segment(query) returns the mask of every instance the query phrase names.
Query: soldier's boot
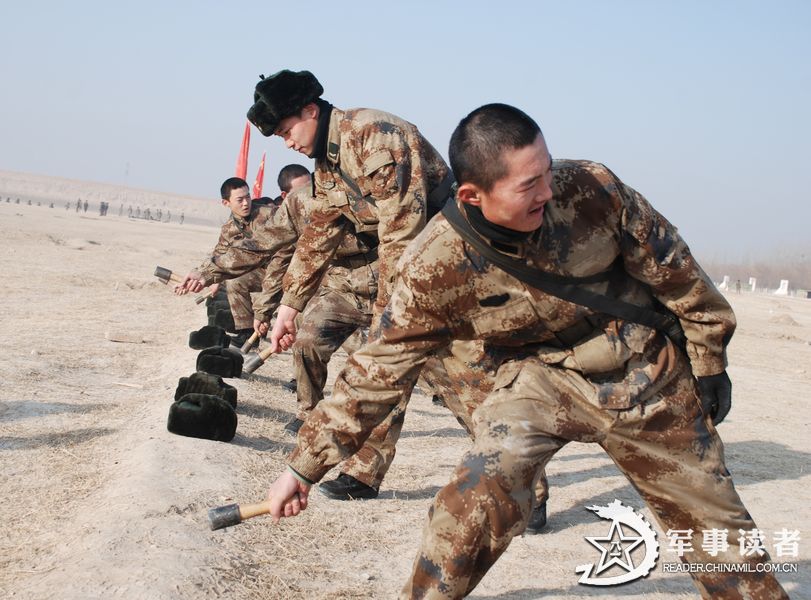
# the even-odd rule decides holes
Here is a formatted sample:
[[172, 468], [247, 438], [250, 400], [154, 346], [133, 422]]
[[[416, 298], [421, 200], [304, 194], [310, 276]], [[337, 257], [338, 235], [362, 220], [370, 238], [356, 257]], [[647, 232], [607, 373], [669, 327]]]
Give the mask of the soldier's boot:
[[528, 523], [525, 530], [525, 534], [532, 535], [542, 533], [543, 529], [545, 529], [547, 522], [547, 504], [545, 501], [539, 504], [532, 509]]
[[299, 430], [304, 423], [302, 419], [296, 418], [286, 424], [284, 428], [285, 432], [293, 436], [297, 435]]
[[340, 500], [375, 499], [378, 495], [378, 490], [365, 484], [351, 476], [340, 472], [338, 477], [334, 480], [321, 483], [318, 488], [320, 493], [332, 499]]

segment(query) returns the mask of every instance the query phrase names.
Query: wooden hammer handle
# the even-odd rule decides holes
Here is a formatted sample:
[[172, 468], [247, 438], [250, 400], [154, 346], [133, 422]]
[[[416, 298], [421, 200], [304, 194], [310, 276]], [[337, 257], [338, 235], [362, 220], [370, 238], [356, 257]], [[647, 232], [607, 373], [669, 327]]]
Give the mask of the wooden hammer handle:
[[199, 305], [199, 304], [203, 302], [208, 298], [212, 296], [211, 289], [210, 287], [207, 292], [195, 298], [195, 303]]
[[270, 501], [264, 501], [266, 502], [244, 505], [239, 505], [239, 509], [240, 519], [243, 520], [270, 513]]
[[248, 352], [248, 351], [258, 339], [259, 335], [255, 330], [250, 338], [244, 343], [240, 350], [243, 354]]

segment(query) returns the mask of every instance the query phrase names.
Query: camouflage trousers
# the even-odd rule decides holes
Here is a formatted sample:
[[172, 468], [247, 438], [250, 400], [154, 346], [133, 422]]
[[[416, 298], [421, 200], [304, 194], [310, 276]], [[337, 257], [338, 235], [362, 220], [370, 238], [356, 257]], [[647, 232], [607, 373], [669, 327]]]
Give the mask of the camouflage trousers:
[[[481, 342], [471, 341], [454, 341], [451, 345], [430, 358], [423, 367], [420, 376], [423, 385], [432, 393], [439, 395], [462, 427], [474, 438], [474, 431], [473, 412], [480, 406], [493, 388], [494, 378], [494, 367]], [[359, 451], [341, 464], [341, 472], [350, 475], [375, 489], [379, 488], [395, 456], [397, 444], [404, 422], [407, 401], [403, 401], [375, 428]], [[536, 485], [535, 499], [538, 504], [548, 501], [548, 483], [543, 469]]]
[[251, 293], [257, 293], [261, 291], [266, 272], [263, 266], [241, 276], [227, 281], [226, 286], [227, 295], [234, 321], [236, 330], [253, 328], [254, 317]]
[[[532, 487], [549, 459], [569, 441], [599, 443], [646, 501], [663, 530], [692, 530], [692, 551], [681, 560], [697, 563], [758, 563], [767, 561], [767, 556], [742, 556], [734, 543], [714, 557], [702, 549], [702, 531], [716, 529], [738, 532], [756, 527], [739, 497], [724, 463], [722, 442], [710, 421], [702, 413], [694, 382], [685, 359], [680, 356], [674, 376], [643, 404], [624, 410], [605, 410], [598, 401], [599, 386], [576, 371], [548, 365], [535, 358], [503, 364], [496, 378], [493, 392], [474, 414], [476, 436], [473, 448], [462, 458], [449, 483], [437, 495], [431, 508], [410, 580], [402, 591], [401, 598], [459, 598], [468, 595], [526, 525], [533, 501]], [[765, 599], [788, 598], [772, 573], [713, 573], [694, 573], [694, 582], [704, 598]]]
[[292, 349], [297, 383], [298, 418], [304, 419], [323, 397], [327, 376], [327, 366], [333, 354], [358, 331], [369, 327], [372, 317], [372, 309], [377, 291], [377, 273], [375, 264], [368, 265], [362, 258], [357, 258], [356, 268], [351, 268], [350, 259], [344, 258], [345, 266], [336, 265], [329, 268], [317, 295], [307, 305], [300, 317], [296, 340]]

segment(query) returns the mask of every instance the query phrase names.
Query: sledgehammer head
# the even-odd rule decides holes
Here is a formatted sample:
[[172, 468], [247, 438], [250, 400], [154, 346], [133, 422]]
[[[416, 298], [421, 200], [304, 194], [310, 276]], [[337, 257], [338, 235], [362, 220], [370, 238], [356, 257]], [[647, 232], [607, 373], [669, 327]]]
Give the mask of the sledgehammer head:
[[215, 508], [209, 509], [208, 513], [211, 529], [215, 530], [239, 524], [243, 521], [250, 518], [261, 515], [269, 514], [271, 509], [269, 500], [258, 504], [249, 504], [241, 506], [237, 504], [233, 504]]
[[273, 354], [272, 349], [268, 348], [256, 354], [251, 353], [246, 356], [241, 372], [249, 374], [255, 371], [266, 362], [266, 360]]
[[159, 266], [157, 266], [155, 270], [154, 275], [165, 284], [167, 284], [172, 281], [179, 283], [183, 280], [177, 275], [170, 270]]
[[209, 509], [208, 514], [211, 530], [215, 530], [236, 525], [241, 523], [241, 518], [238, 504], [231, 504], [223, 506]]

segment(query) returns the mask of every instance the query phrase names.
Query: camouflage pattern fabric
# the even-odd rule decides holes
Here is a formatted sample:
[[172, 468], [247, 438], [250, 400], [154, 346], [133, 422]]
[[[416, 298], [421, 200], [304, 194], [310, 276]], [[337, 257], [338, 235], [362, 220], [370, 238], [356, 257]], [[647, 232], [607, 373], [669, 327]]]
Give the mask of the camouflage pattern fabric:
[[[508, 251], [545, 272], [570, 277], [585, 277], [609, 270], [617, 260], [623, 269], [610, 281], [587, 284], [587, 290], [610, 294], [645, 307], [658, 300], [679, 318], [687, 338], [686, 354], [660, 333], [645, 326], [594, 313], [526, 285], [497, 268], [468, 246], [441, 216], [435, 219], [405, 252], [389, 304], [382, 316], [379, 336], [350, 357], [329, 398], [321, 402], [302, 427], [289, 462], [291, 469], [315, 483], [346, 455], [355, 451], [382, 421], [400, 421], [420, 370], [432, 353], [456, 340], [479, 340], [496, 371], [493, 394], [473, 413], [475, 445], [435, 500], [405, 597], [458, 598], [472, 589], [525, 524], [532, 504], [532, 487], [553, 452], [570, 440], [600, 443], [641, 492], [661, 523], [675, 528], [727, 527], [731, 530], [754, 526], [724, 467], [722, 444], [708, 417], [702, 415], [693, 377], [717, 374], [726, 368], [725, 348], [737, 324], [732, 309], [694, 259], [675, 228], [638, 193], [621, 182], [605, 166], [584, 161], [554, 161], [551, 201], [547, 204], [540, 230]], [[711, 574], [693, 575], [704, 597], [779, 598], [786, 596], [771, 574]], [[726, 556], [705, 558], [710, 562], [733, 560]]]
[[328, 269], [317, 296], [308, 303], [306, 309], [299, 318], [300, 322], [296, 341], [292, 349], [296, 373], [298, 408], [298, 418], [304, 420], [312, 409], [321, 401], [327, 378], [327, 366], [332, 356], [358, 329], [370, 326], [372, 317], [372, 308], [377, 291], [377, 261], [369, 262], [361, 255], [354, 259], [346, 258], [338, 259], [338, 263]]
[[[299, 310], [315, 295], [319, 281], [345, 232], [344, 223], [354, 224], [355, 231], [379, 241], [380, 275], [376, 314], [381, 313], [388, 300], [397, 262], [408, 244], [426, 225], [426, 203], [430, 192], [439, 186], [448, 173], [448, 168], [439, 154], [412, 124], [385, 112], [363, 108], [344, 111], [333, 108], [329, 123], [326, 158], [316, 160], [314, 178], [316, 201], [310, 224], [299, 240], [295, 254], [284, 280], [284, 293], [281, 303]], [[358, 187], [353, 191], [341, 172]]]
[[275, 206], [253, 206], [248, 218], [242, 218], [232, 214], [222, 226], [219, 239], [210, 257], [203, 262], [197, 269], [205, 283], [207, 285], [238, 277], [266, 264], [271, 257], [261, 252], [263, 235], [269, 221], [277, 210]]
[[236, 329], [252, 329], [254, 320], [253, 305], [251, 294], [261, 292], [266, 273], [266, 268], [260, 267], [228, 281], [226, 289], [228, 300]]
[[[555, 368], [533, 357], [504, 366], [505, 373], [498, 376], [497, 390], [476, 413], [477, 440], [455, 471], [449, 484], [438, 493], [431, 510], [410, 581], [402, 593], [401, 598], [460, 598], [470, 592], [509, 545], [512, 538], [523, 531], [529, 516], [532, 500], [529, 492], [539, 471], [567, 441], [594, 442], [605, 449], [652, 509], [662, 530], [692, 530], [691, 544], [695, 551], [684, 554], [686, 563], [763, 563], [769, 556], [742, 556], [736, 544], [712, 556], [702, 549], [703, 530], [724, 529], [735, 533], [756, 527], [740, 500], [723, 460], [723, 446], [710, 420], [702, 414], [693, 379], [682, 356], [674, 353], [678, 366], [671, 381], [644, 405], [625, 411], [605, 410], [595, 387], [577, 371]], [[696, 573], [695, 582], [704, 598], [740, 598], [769, 599], [786, 597], [771, 574], [756, 573], [746, 574]]]

